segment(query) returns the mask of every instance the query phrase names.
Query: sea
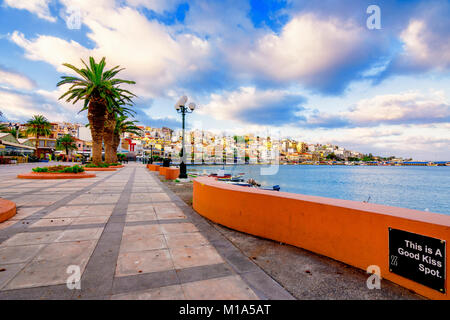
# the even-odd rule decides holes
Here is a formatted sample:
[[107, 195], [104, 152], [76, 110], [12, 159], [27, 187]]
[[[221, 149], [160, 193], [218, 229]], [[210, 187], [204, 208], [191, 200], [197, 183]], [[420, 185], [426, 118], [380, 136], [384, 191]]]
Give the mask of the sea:
[[270, 187], [277, 185], [281, 186], [281, 191], [293, 193], [367, 202], [432, 212], [450, 215], [450, 166], [341, 166], [315, 165], [281, 165], [270, 170], [268, 165], [188, 165], [188, 172], [196, 174], [216, 173], [224, 167], [225, 172], [234, 175], [245, 172], [244, 179], [253, 178], [263, 186]]

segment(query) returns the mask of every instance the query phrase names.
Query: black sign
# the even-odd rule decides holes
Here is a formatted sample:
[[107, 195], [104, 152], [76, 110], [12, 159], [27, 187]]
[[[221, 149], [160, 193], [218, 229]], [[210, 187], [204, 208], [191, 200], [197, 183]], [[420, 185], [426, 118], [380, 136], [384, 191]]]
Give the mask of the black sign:
[[429, 237], [396, 229], [389, 228], [389, 264], [390, 272], [394, 273], [436, 290], [442, 293], [445, 293], [446, 260], [445, 256], [446, 250], [446, 244], [444, 240]]

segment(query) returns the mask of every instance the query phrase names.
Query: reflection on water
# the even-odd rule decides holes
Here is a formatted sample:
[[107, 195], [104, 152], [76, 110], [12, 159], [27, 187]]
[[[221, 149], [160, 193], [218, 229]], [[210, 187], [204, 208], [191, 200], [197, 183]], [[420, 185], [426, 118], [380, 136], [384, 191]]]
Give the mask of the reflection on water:
[[[311, 195], [359, 201], [367, 201], [375, 203], [441, 213], [450, 214], [450, 167], [393, 167], [359, 166], [335, 166], [281, 165], [277, 174], [269, 176], [260, 175], [261, 166], [251, 165], [225, 165], [225, 172], [234, 174], [245, 173], [245, 179], [253, 178], [265, 186], [272, 186], [277, 184], [281, 186], [281, 191]], [[194, 173], [207, 173], [215, 172], [223, 166], [189, 166], [188, 171]]]

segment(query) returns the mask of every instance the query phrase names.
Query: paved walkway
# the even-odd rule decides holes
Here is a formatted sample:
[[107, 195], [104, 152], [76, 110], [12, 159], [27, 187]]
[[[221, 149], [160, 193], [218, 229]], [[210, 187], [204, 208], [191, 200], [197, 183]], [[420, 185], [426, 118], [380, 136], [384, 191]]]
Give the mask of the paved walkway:
[[[125, 168], [112, 172], [98, 172], [96, 178], [76, 180], [21, 180], [13, 177], [10, 166], [0, 167], [0, 197], [14, 201], [18, 207], [18, 214], [10, 220], [0, 224], [0, 299], [293, 299], [290, 294], [246, 257], [203, 218], [197, 214], [175, 195], [141, 164], [128, 164]], [[69, 289], [66, 284], [69, 277], [74, 277], [79, 267], [81, 289]], [[14, 174], [16, 170], [31, 171], [28, 166], [14, 166]], [[75, 274], [67, 273], [69, 266], [73, 266]]]

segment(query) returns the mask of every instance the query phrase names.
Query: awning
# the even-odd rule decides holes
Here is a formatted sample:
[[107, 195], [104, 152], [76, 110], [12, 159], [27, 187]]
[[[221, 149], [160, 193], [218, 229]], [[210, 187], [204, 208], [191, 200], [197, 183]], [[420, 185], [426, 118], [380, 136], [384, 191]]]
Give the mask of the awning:
[[0, 140], [0, 143], [4, 145], [7, 145], [19, 148], [21, 148], [35, 150], [35, 147], [33, 147], [25, 145], [15, 143], [3, 140]]

